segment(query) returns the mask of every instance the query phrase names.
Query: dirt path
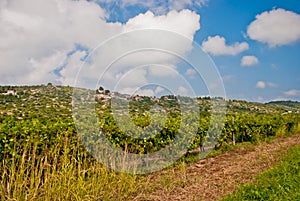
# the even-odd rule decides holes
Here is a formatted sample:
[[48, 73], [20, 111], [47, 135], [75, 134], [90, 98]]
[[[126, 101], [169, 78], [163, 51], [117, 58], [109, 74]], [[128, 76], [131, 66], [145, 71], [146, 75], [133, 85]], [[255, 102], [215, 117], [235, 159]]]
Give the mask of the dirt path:
[[149, 189], [136, 197], [136, 200], [211, 200], [217, 200], [234, 191], [240, 186], [240, 183], [246, 183], [250, 182], [261, 172], [268, 169], [273, 165], [293, 146], [300, 145], [300, 135], [295, 135], [290, 137], [277, 139], [269, 144], [264, 143], [254, 146], [249, 146], [230, 151], [214, 158], [205, 159], [198, 162], [189, 164], [185, 166], [180, 166], [173, 169], [162, 172], [159, 176], [155, 175], [150, 176]]

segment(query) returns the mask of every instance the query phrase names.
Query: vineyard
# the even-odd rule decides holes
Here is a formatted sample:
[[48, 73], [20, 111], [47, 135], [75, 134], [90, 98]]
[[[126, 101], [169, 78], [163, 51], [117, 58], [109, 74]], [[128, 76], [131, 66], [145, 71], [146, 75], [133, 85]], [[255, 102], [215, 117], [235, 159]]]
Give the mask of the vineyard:
[[[91, 121], [80, 109], [81, 104], [76, 104], [76, 97], [82, 103], [81, 97], [74, 96], [72, 87], [55, 86], [50, 83], [48, 85], [36, 86], [0, 86], [0, 156], [2, 163], [0, 167], [1, 185], [0, 200], [44, 200], [53, 198], [87, 200], [124, 200], [133, 196], [137, 193], [136, 184], [143, 184], [145, 178], [134, 175], [118, 173], [108, 169], [97, 162], [93, 156], [100, 150], [95, 150], [102, 138], [95, 132], [91, 135], [90, 128], [96, 126], [103, 133], [106, 139], [116, 147], [126, 153], [133, 153], [137, 155], [142, 155], [154, 153], [162, 149], [168, 150], [165, 154], [177, 156], [186, 155], [181, 152], [188, 143], [186, 151], [199, 150], [203, 152], [212, 149], [226, 149], [240, 143], [247, 142], [254, 144], [268, 140], [278, 136], [286, 136], [300, 131], [300, 103], [288, 101], [280, 102], [272, 102], [265, 104], [234, 100], [224, 100], [220, 98], [203, 97], [199, 98], [178, 97], [170, 95], [158, 98], [154, 97], [133, 96], [133, 97], [102, 89], [88, 92], [93, 104], [92, 110], [96, 115], [96, 121]], [[174, 142], [175, 146], [168, 149], [168, 145]], [[181, 141], [176, 142], [179, 135]]]

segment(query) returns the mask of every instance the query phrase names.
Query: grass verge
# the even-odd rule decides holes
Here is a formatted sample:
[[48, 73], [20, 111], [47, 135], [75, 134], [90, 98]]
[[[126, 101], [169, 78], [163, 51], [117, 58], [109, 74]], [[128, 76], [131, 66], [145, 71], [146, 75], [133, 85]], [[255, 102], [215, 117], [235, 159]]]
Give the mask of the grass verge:
[[238, 200], [300, 200], [300, 146], [296, 146], [291, 149], [286, 156], [282, 159], [280, 163], [269, 170], [259, 175], [254, 183], [248, 184], [243, 184], [240, 189], [231, 194], [223, 199], [223, 201]]

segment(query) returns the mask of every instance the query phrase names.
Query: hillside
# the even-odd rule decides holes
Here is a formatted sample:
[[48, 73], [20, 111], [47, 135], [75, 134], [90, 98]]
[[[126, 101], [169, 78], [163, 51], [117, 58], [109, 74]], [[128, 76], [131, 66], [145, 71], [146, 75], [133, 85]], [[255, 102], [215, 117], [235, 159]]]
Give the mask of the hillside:
[[[51, 117], [66, 116], [71, 117], [72, 108], [71, 107], [73, 89], [71, 87], [61, 86], [55, 86], [49, 83], [48, 85], [34, 86], [0, 86], [0, 91], [1, 115], [6, 116], [13, 116], [20, 119], [29, 117], [31, 113], [35, 113], [45, 117]], [[249, 102], [238, 100], [228, 100], [227, 102], [228, 113], [281, 113], [291, 111], [295, 112], [300, 111], [300, 102], [288, 101], [275, 101], [264, 104], [261, 103]], [[201, 108], [208, 104], [210, 98], [196, 98]], [[102, 97], [97, 94], [104, 103], [107, 99], [108, 95], [103, 95]], [[143, 99], [143, 97], [136, 96], [132, 99]], [[129, 98], [131, 96], [119, 94], [125, 98]], [[155, 101], [160, 100], [157, 98], [151, 99]], [[166, 100], [165, 96], [159, 99]], [[144, 100], [148, 100], [145, 96]]]
[[[226, 100], [226, 110], [212, 108], [212, 104], [223, 100], [218, 98], [211, 98], [207, 97], [192, 99], [185, 97], [169, 95], [160, 97], [131, 96], [114, 92], [100, 88], [95, 91], [89, 90], [85, 92], [79, 89], [79, 103], [85, 100], [80, 93], [87, 93], [94, 103], [95, 110], [88, 113], [96, 112], [101, 129], [108, 139], [116, 146], [133, 153], [152, 153], [165, 147], [175, 139], [176, 133], [180, 132], [180, 123], [185, 117], [190, 118], [185, 120], [188, 127], [184, 127], [185, 133], [197, 133], [189, 149], [203, 148], [215, 146], [220, 147], [235, 143], [248, 141], [257, 142], [278, 134], [282, 135], [286, 132], [294, 132], [298, 127], [299, 109], [296, 102], [284, 102], [265, 104], [234, 100]], [[82, 118], [82, 114], [75, 114], [78, 110], [76, 99], [72, 100], [73, 88], [66, 86], [55, 86], [50, 83], [48, 85], [34, 86], [4, 86], [0, 87], [1, 94], [0, 99], [1, 122], [4, 127], [3, 135], [14, 137], [7, 129], [8, 124], [17, 125], [15, 129], [29, 126], [33, 129], [39, 129], [44, 137], [41, 143], [49, 144], [53, 138], [51, 130], [58, 133], [67, 131], [73, 134], [77, 134], [73, 117], [78, 118], [77, 123], [84, 127], [91, 124]], [[199, 107], [200, 115], [199, 124], [192, 125], [188, 122], [196, 121], [198, 112], [193, 102]], [[226, 121], [221, 134], [217, 132], [223, 122]], [[211, 118], [213, 114], [218, 118], [212, 123]], [[125, 129], [132, 134], [128, 139]], [[95, 146], [92, 141], [84, 146]], [[123, 113], [129, 109], [128, 116]], [[115, 104], [112, 108], [112, 96]], [[133, 123], [132, 125], [128, 123], [129, 118]], [[190, 140], [187, 134], [185, 139]], [[2, 142], [1, 147], [7, 143]], [[151, 125], [151, 117], [154, 122]], [[11, 150], [14, 144], [10, 144]], [[190, 113], [194, 115], [183, 115]], [[30, 134], [29, 130], [24, 132]]]
[[265, 104], [270, 105], [272, 105], [284, 108], [287, 110], [298, 110], [299, 112], [300, 108], [300, 102], [294, 101], [272, 101], [268, 103]]
[[[166, 166], [160, 166], [159, 162], [170, 158], [178, 160], [185, 168], [189, 165], [184, 161], [197, 161], [208, 154], [213, 149], [220, 153], [233, 149], [240, 144], [249, 143], [255, 144], [300, 132], [300, 122], [299, 107], [288, 107], [284, 104], [265, 104], [234, 100], [226, 101], [226, 115], [222, 114], [221, 110], [213, 108], [211, 104], [223, 102], [221, 98], [201, 98], [191, 99], [184, 97], [170, 95], [158, 98], [154, 97], [130, 96], [106, 90], [95, 91], [79, 89], [81, 93], [86, 93], [88, 97], [75, 96], [72, 100], [73, 88], [66, 86], [55, 86], [49, 83], [48, 85], [34, 86], [0, 86], [0, 158], [3, 162], [0, 167], [2, 186], [0, 190], [0, 200], [58, 200], [127, 200], [150, 197], [146, 192], [165, 193], [166, 189], [160, 190], [154, 185], [160, 185], [157, 180], [152, 180], [156, 172], [146, 175], [154, 170], [159, 174], [163, 171], [167, 171], [167, 178], [175, 176], [176, 171], [171, 170]], [[107, 151], [101, 142], [104, 134], [106, 140], [122, 151], [122, 154]], [[88, 110], [83, 113], [75, 113], [82, 106], [76, 103], [77, 99], [84, 102], [92, 100], [92, 110]], [[116, 102], [127, 102], [128, 106], [122, 104], [112, 107], [112, 96]], [[130, 153], [135, 156], [144, 156], [133, 161], [126, 155]], [[179, 191], [181, 193], [186, 180], [180, 179]], [[90, 121], [89, 114], [96, 113], [97, 121]], [[163, 155], [150, 156], [160, 150], [167, 150]], [[182, 153], [182, 145], [180, 141], [187, 142], [188, 147]], [[108, 160], [101, 163], [96, 162], [100, 157]], [[170, 149], [165, 149], [172, 142], [175, 146]], [[183, 139], [175, 144], [177, 135]], [[146, 186], [150, 186], [150, 181], [154, 186], [152, 190]], [[136, 173], [147, 174], [144, 176], [137, 176]], [[95, 132], [95, 125], [101, 132]], [[128, 114], [124, 114], [124, 109], [129, 110]], [[216, 170], [216, 174], [221, 174], [220, 170]], [[210, 119], [215, 114], [215, 121]], [[193, 167], [197, 162], [190, 165], [194, 171]], [[184, 176], [189, 174], [184, 170]], [[135, 174], [126, 174], [121, 172], [127, 172]], [[288, 142], [294, 142], [291, 138]]]

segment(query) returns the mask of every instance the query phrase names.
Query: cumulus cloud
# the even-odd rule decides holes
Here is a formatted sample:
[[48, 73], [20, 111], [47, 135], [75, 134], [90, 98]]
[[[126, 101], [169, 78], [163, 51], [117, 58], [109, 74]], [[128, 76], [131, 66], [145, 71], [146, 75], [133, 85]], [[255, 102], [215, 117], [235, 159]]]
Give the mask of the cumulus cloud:
[[165, 89], [163, 87], [159, 86], [157, 86], [155, 90], [155, 94], [157, 95], [165, 91]]
[[178, 89], [178, 94], [181, 95], [187, 95], [189, 91], [188, 90], [188, 89], [182, 86], [181, 85]]
[[300, 15], [296, 13], [279, 8], [278, 9], [274, 9], [270, 11], [266, 11], [256, 16], [256, 19], [248, 26], [247, 33], [250, 38], [259, 42], [266, 43], [271, 47], [290, 44], [300, 39]]
[[171, 78], [170, 77], [174, 78], [179, 76], [179, 75], [178, 71], [177, 71], [175, 66], [170, 66], [172, 67], [168, 66], [168, 67], [166, 66], [158, 65], [154, 65], [149, 67], [149, 74], [157, 77], [167, 77]]
[[257, 64], [258, 64], [259, 61], [258, 61], [257, 57], [253, 56], [243, 56], [241, 60], [241, 65], [244, 66], [251, 66]]
[[32, 73], [28, 74], [25, 74], [24, 80], [25, 79], [30, 80], [31, 84], [35, 84], [44, 83], [45, 81], [45, 77], [46, 77], [50, 80], [55, 80], [56, 76], [52, 70], [53, 70], [53, 66], [58, 66], [56, 67], [63, 66], [64, 62], [67, 58], [66, 54], [63, 52], [56, 52], [48, 57], [44, 57], [38, 60], [31, 58], [29, 59], [29, 63], [31, 66]]
[[[70, 51], [74, 50], [76, 44], [80, 44], [91, 47], [95, 46], [95, 41], [109, 37], [111, 33], [121, 28], [117, 25], [107, 31], [102, 31], [99, 27], [107, 28], [110, 26], [103, 20], [105, 17], [105, 12], [95, 3], [83, 1], [46, 1], [32, 0], [28, 1], [24, 0], [15, 1], [11, 0], [0, 6], [0, 58], [1, 61], [0, 68], [2, 72], [0, 78], [2, 84], [32, 84], [42, 80], [46, 81], [57, 82], [54, 78], [53, 71], [57, 69]], [[62, 60], [54, 62], [54, 57], [58, 57]], [[36, 75], [37, 70], [44, 73]], [[48, 74], [52, 74], [49, 78]]]
[[135, 94], [137, 94], [143, 96], [155, 96], [155, 92], [151, 89], [140, 89], [136, 91]]
[[266, 83], [262, 81], [258, 81], [256, 85], [256, 88], [259, 88], [264, 89], [266, 87]]
[[258, 81], [256, 85], [256, 88], [260, 88], [263, 89], [267, 87], [276, 88], [278, 85], [274, 83], [270, 82]]
[[[189, 44], [179, 44], [173, 39], [166, 40], [164, 38], [145, 36], [128, 40], [118, 41], [119, 43], [109, 48], [109, 51], [105, 52], [108, 60], [112, 52], [121, 51], [124, 46], [135, 45], [132, 41], [140, 41], [147, 39], [149, 44], [161, 44], [160, 48], [166, 47], [182, 54], [191, 50], [193, 37], [195, 33], [200, 27], [199, 21], [201, 17], [193, 12], [188, 10], [174, 11], [169, 12], [165, 15], [157, 16], [150, 12], [145, 13], [128, 20], [125, 24], [117, 23], [110, 23], [106, 21], [108, 13], [96, 3], [92, 1], [79, 1], [65, 0], [59, 1], [51, 0], [47, 1], [33, 0], [2, 0], [0, 8], [0, 58], [1, 62], [0, 67], [1, 72], [0, 79], [0, 84], [35, 84], [51, 82], [59, 84], [72, 84], [82, 62], [92, 49], [102, 42], [113, 36], [134, 30], [148, 28], [162, 29], [172, 31], [184, 36], [190, 39]], [[112, 83], [122, 77], [126, 72], [126, 66], [137, 66], [145, 62], [147, 62], [170, 65], [176, 65], [173, 55], [152, 52], [150, 59], [149, 52], [145, 51], [130, 55], [122, 60], [124, 65], [119, 64], [111, 74], [107, 75]], [[85, 66], [87, 69], [84, 76], [98, 80], [97, 76], [92, 70], [96, 68], [105, 68], [104, 63], [109, 61], [98, 59], [96, 54], [89, 57], [90, 61]], [[130, 82], [137, 84], [144, 83], [147, 78], [147, 74], [151, 71], [136, 71], [138, 79], [131, 79], [126, 84], [131, 87]], [[174, 77], [176, 75], [176, 67], [173, 72]], [[164, 40], [164, 45], [160, 40]], [[90, 69], [91, 73], [86, 72]]]
[[278, 85], [272, 82], [270, 82], [258, 81], [256, 84], [256, 88], [265, 89], [263, 88], [269, 87], [274, 88], [278, 87]]
[[189, 76], [191, 79], [194, 79], [196, 74], [197, 74], [196, 70], [195, 70], [191, 68], [190, 68], [186, 70], [185, 75]]
[[[81, 61], [87, 54], [87, 52], [85, 51], [77, 51], [68, 57], [65, 55], [64, 65], [63, 63], [62, 68], [59, 72], [60, 75], [56, 77], [59, 77], [57, 78], [59, 82], [64, 84], [65, 85], [71, 85], [71, 87], [74, 83], [74, 79], [79, 70], [81, 66]], [[57, 65], [51, 65], [52, 68], [56, 66]], [[45, 77], [41, 77], [44, 79], [45, 79]]]
[[286, 92], [285, 90], [284, 95], [288, 96], [292, 96], [295, 97], [300, 96], [300, 90], [292, 89], [287, 91]]
[[[194, 35], [196, 30], [200, 29], [200, 23], [199, 25], [200, 16], [196, 14], [196, 13], [189, 10], [183, 10], [179, 12], [173, 10], [166, 14], [167, 15], [156, 16], [150, 11], [149, 11], [144, 14], [140, 14], [137, 16], [133, 18], [128, 20], [128, 21], [124, 27], [125, 32], [130, 30], [139, 29], [162, 29], [170, 31], [181, 34], [190, 39], [193, 40]], [[187, 19], [191, 19], [188, 22]]]
[[155, 87], [157, 88], [151, 89], [135, 87], [125, 87], [120, 90], [121, 93], [128, 94], [132, 96], [136, 95], [145, 96], [157, 96], [162, 95], [160, 94], [167, 91], [162, 87], [160, 86]]
[[209, 36], [208, 39], [202, 42], [202, 46], [203, 50], [211, 54], [216, 56], [221, 55], [236, 55], [248, 49], [249, 49], [249, 47], [248, 43], [244, 42], [241, 43], [237, 42], [231, 45], [227, 45], [226, 42], [225, 38], [218, 35], [217, 35], [213, 37]]

